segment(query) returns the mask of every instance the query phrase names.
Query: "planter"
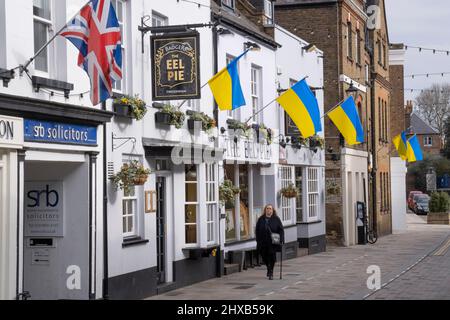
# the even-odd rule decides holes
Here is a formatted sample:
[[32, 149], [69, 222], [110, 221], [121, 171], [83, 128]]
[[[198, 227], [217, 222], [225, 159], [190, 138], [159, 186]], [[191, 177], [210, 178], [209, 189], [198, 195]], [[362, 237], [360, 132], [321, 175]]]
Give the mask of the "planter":
[[286, 198], [296, 198], [298, 195], [299, 194], [295, 191], [286, 191], [288, 192], [283, 192], [282, 195]]
[[155, 115], [155, 123], [167, 125], [170, 125], [171, 123], [171, 115], [167, 113], [163, 112], [156, 112]]
[[146, 175], [141, 175], [137, 177], [133, 180], [134, 185], [144, 185], [147, 180], [148, 176]]
[[115, 103], [113, 105], [114, 111], [117, 116], [123, 117], [132, 118], [132, 110], [130, 105]]
[[[201, 129], [199, 130], [203, 130], [202, 125], [202, 121], [190, 119], [188, 119], [187, 124], [188, 122], [188, 127], [189, 131], [194, 131], [196, 126], [197, 126]], [[198, 124], [195, 123], [198, 122]]]
[[450, 225], [450, 213], [443, 212], [441, 213], [435, 213], [429, 212], [427, 216], [427, 224], [447, 225]]

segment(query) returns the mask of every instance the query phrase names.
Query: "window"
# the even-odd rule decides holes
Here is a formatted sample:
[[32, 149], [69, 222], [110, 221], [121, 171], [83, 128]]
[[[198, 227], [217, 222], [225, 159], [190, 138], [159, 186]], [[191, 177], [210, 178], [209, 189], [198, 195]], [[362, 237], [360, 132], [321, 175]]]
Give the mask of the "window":
[[152, 11], [152, 27], [157, 27], [164, 26], [168, 25], [168, 18], [154, 11]]
[[264, 0], [264, 7], [265, 19], [264, 23], [267, 24], [273, 24], [273, 5], [272, 1], [268, 0]]
[[233, 9], [234, 11], [235, 5], [234, 0], [222, 0], [222, 5], [230, 9]]
[[[254, 115], [260, 110], [261, 106], [261, 68], [254, 65], [252, 65], [251, 70], [251, 86], [252, 108], [252, 114]], [[262, 113], [258, 113], [253, 119], [254, 122], [261, 123], [263, 122], [262, 115]]]
[[[47, 42], [49, 38], [52, 27], [52, 19], [51, 4], [50, 0], [33, 0], [34, 38], [34, 52], [37, 53]], [[47, 46], [35, 59], [35, 69], [42, 72], [49, 73], [49, 50], [50, 46]]]
[[207, 241], [212, 243], [215, 239], [215, 222], [217, 214], [217, 201], [216, 196], [217, 182], [217, 178], [214, 164], [206, 164], [206, 195], [207, 217]]
[[[227, 116], [228, 118], [232, 118], [236, 120], [240, 120], [240, 108], [239, 108], [235, 110], [227, 110]], [[235, 57], [227, 54], [226, 57], [226, 65], [228, 66]], [[239, 60], [237, 63], [238, 74], [239, 76]]]
[[[236, 220], [235, 222], [236, 211], [235, 200], [225, 203], [226, 220], [226, 224], [225, 231], [226, 241], [234, 240], [237, 238], [236, 231]], [[235, 177], [235, 168], [233, 164], [229, 164], [224, 166], [224, 170], [225, 180], [230, 180], [234, 186], [236, 186]]]
[[137, 220], [137, 203], [136, 188], [137, 187], [133, 186], [128, 193], [124, 191], [122, 202], [122, 207], [123, 229], [123, 237], [130, 237], [137, 235], [136, 229], [137, 230], [136, 226]]
[[381, 66], [382, 64], [382, 47], [381, 40], [379, 40], [377, 41], [378, 51], [378, 62]]
[[386, 45], [384, 43], [383, 45], [383, 66], [386, 67], [387, 55]]
[[367, 84], [369, 81], [369, 65], [366, 64], [365, 67], [365, 80]]
[[[301, 134], [297, 126], [296, 125], [290, 117], [287, 112], [283, 111], [285, 116], [285, 135], [288, 136], [300, 136]], [[289, 82], [289, 87], [291, 87], [295, 85], [298, 81], [293, 79], [290, 79]], [[316, 92], [314, 91], [313, 91], [314, 93]]]
[[433, 145], [433, 140], [431, 136], [425, 136], [423, 139], [424, 142], [423, 143], [425, 147], [432, 147]]
[[197, 165], [185, 165], [185, 240], [186, 244], [193, 244], [197, 243], [197, 224], [198, 202], [197, 190], [198, 188], [198, 184]]
[[388, 114], [387, 105], [387, 101], [383, 101], [384, 105], [384, 122], [385, 120], [384, 129], [385, 129], [384, 134], [384, 140], [387, 144], [388, 140]]
[[297, 222], [303, 222], [303, 192], [302, 194], [303, 186], [303, 171], [302, 167], [296, 167], [295, 170], [295, 185], [296, 187], [299, 191], [298, 195], [296, 199], [296, 212]]
[[307, 168], [308, 174], [308, 219], [309, 221], [317, 219], [319, 215], [319, 182], [318, 178], [319, 170], [318, 168]]
[[352, 32], [352, 26], [351, 22], [348, 22], [347, 25], [347, 54], [349, 58], [352, 58], [353, 56], [353, 52], [352, 45], [353, 47]]
[[124, 82], [126, 78], [125, 74], [126, 60], [126, 32], [124, 32], [124, 20], [126, 16], [126, 5], [123, 0], [112, 0], [111, 2], [116, 12], [116, 14], [119, 24], [121, 32], [122, 54], [122, 79], [118, 81], [113, 81], [112, 86], [112, 90], [119, 92], [123, 92], [125, 88]]
[[357, 64], [361, 65], [361, 43], [360, 32], [358, 29], [356, 37], [356, 60]]
[[240, 225], [240, 239], [243, 240], [250, 238], [251, 234], [250, 227], [250, 223], [249, 200], [249, 194], [248, 165], [239, 165], [239, 187], [241, 191], [239, 195], [240, 203], [239, 201], [240, 222], [239, 227]]
[[379, 133], [378, 131], [379, 141], [383, 140], [382, 139], [382, 134], [383, 130], [382, 126], [383, 122], [382, 117], [383, 119], [382, 105], [381, 98], [378, 98], [379, 114], [379, 120], [378, 118], [379, 126]]
[[[281, 189], [282, 188], [288, 187], [290, 183], [294, 184], [293, 169], [295, 168], [291, 166], [280, 166], [279, 172], [279, 176], [281, 185]], [[282, 196], [281, 209], [281, 218], [283, 222], [289, 222], [291, 219], [291, 215], [292, 201], [293, 200]]]

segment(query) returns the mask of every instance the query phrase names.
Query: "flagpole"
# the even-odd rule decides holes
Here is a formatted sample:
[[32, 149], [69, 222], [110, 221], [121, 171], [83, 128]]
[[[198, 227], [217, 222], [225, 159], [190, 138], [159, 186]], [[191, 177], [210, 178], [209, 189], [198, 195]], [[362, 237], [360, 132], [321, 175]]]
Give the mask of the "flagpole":
[[342, 104], [346, 99], [342, 100], [328, 111], [325, 113], [324, 114], [320, 119], [322, 119], [331, 112]]
[[[258, 114], [260, 113], [269, 106], [280, 97], [277, 97], [275, 98], [263, 107], [262, 109], [258, 110], [259, 111], [255, 113], [244, 123], [246, 124], [253, 118]], [[309, 77], [310, 76], [305, 76], [304, 78], [297, 82], [297, 83], [302, 81]]]
[[29, 59], [25, 65], [20, 67], [20, 72], [27, 71], [27, 68], [42, 51], [67, 27], [68, 22], [72, 21], [79, 13], [83, 8], [87, 6], [91, 0], [89, 0], [80, 10], [76, 12], [74, 16], [70, 19], [68, 21], [55, 35], [53, 35], [51, 39], [47, 41], [47, 43], [42, 46], [33, 57]]

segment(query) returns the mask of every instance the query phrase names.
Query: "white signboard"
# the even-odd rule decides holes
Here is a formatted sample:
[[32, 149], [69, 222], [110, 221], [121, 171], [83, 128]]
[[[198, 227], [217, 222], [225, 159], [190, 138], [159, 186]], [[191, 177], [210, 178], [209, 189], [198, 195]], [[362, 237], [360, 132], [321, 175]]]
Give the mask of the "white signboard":
[[23, 119], [19, 118], [3, 116], [0, 116], [0, 147], [4, 146], [10, 148], [21, 148], [23, 144], [24, 140], [24, 136]]
[[50, 254], [49, 249], [32, 249], [32, 260], [31, 264], [34, 265], [49, 265], [50, 263]]
[[25, 236], [52, 237], [64, 237], [63, 218], [63, 185], [62, 181], [34, 181], [32, 182], [25, 182]]

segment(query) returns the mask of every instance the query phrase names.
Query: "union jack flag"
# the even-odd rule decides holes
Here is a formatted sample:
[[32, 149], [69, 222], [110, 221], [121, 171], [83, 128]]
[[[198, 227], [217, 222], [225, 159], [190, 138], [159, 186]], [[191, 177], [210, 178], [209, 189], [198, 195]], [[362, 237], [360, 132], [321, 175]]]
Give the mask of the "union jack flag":
[[122, 79], [122, 64], [121, 35], [119, 23], [113, 6], [110, 0], [92, 0], [83, 7], [73, 20], [71, 20], [61, 34], [75, 45], [79, 51], [78, 61], [78, 65], [84, 69], [90, 78], [91, 90], [90, 95], [92, 103], [96, 105], [112, 96], [112, 81], [117, 81]]

